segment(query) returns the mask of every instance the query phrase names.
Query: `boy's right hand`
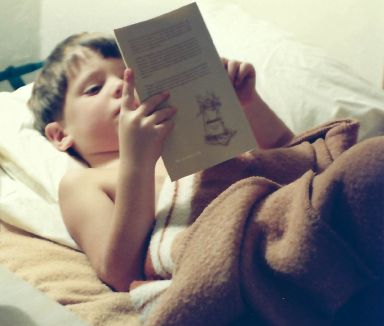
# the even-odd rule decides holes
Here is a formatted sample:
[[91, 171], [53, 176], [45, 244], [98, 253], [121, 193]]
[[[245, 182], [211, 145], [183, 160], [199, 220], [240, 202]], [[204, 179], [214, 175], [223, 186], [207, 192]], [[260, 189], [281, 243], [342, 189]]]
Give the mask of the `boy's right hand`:
[[142, 103], [137, 107], [134, 94], [135, 85], [133, 71], [129, 68], [124, 71], [124, 82], [122, 94], [122, 101], [119, 119], [119, 141], [120, 159], [125, 159], [141, 168], [145, 166], [154, 167], [162, 152], [165, 139], [170, 133], [173, 128], [174, 124], [171, 118], [175, 115], [176, 109], [172, 107], [166, 107], [158, 110], [159, 103], [160, 104], [169, 98], [169, 93], [160, 93], [152, 96]]

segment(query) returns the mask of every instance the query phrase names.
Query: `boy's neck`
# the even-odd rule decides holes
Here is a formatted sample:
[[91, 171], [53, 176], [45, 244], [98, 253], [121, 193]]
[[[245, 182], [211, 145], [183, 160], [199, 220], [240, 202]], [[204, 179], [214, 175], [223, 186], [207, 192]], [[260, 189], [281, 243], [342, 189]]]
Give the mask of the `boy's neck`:
[[85, 158], [88, 164], [93, 168], [99, 168], [106, 167], [119, 159], [119, 151], [112, 151], [110, 152], [106, 152], [90, 154], [86, 157]]

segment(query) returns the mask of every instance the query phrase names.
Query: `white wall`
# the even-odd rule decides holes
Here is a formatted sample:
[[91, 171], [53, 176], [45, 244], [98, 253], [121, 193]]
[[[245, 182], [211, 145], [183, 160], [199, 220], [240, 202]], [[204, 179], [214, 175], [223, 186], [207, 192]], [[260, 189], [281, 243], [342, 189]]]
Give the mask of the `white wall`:
[[[7, 0], [0, 0], [1, 15], [0, 24], [0, 71], [10, 65], [20, 65], [37, 60], [41, 57], [40, 52], [41, 45], [40, 40], [40, 0], [25, 0], [21, 1]], [[10, 90], [11, 88], [6, 81], [0, 84], [0, 90]]]
[[[192, 1], [180, 0], [150, 1], [146, 0], [112, 0], [104, 1], [84, 0], [68, 0], [64, 1], [56, 0], [40, 0], [42, 3], [42, 18], [41, 22], [42, 52], [45, 56], [57, 42], [70, 34], [83, 31], [96, 31], [112, 33], [113, 29], [119, 27], [153, 17], [157, 15], [171, 10], [183, 5], [190, 3]], [[53, 28], [60, 22], [59, 28]]]
[[0, 70], [9, 63], [21, 64], [26, 63], [26, 60], [39, 58], [40, 54], [40, 37], [39, 33], [40, 29], [40, 0], [26, 0], [22, 1], [6, 0], [0, 0], [1, 15], [0, 24]]
[[[226, 7], [226, 18], [238, 21], [239, 31], [242, 32], [242, 21], [241, 12], [256, 19], [272, 22], [282, 29], [292, 33], [300, 40], [324, 48], [329, 55], [349, 65], [362, 76], [378, 86], [382, 84], [384, 61], [384, 0], [208, 0], [196, 0], [220, 49], [220, 42], [233, 42], [234, 50], [244, 38], [249, 42], [252, 36], [244, 31], [243, 35], [226, 40], [226, 35], [233, 35], [227, 31], [225, 19], [218, 19], [214, 14]], [[58, 41], [73, 33], [87, 30], [109, 32], [115, 28], [149, 18], [190, 2], [186, 0], [166, 0], [160, 1], [138, 0], [113, 0], [105, 1], [83, 0], [24, 0], [20, 1], [0, 0], [1, 9], [5, 8], [0, 21], [1, 32], [0, 53], [0, 70], [10, 64], [18, 64], [34, 60], [38, 57], [44, 58]], [[0, 90], [6, 88], [5, 83], [0, 83]], [[235, 9], [232, 17], [231, 8]]]

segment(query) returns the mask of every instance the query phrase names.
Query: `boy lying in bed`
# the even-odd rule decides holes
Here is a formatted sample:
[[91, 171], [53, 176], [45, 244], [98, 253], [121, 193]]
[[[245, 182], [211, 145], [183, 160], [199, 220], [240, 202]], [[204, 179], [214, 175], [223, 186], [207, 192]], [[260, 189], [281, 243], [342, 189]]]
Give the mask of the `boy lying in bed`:
[[[63, 218], [72, 237], [86, 254], [101, 280], [117, 291], [128, 291], [131, 281], [143, 278], [143, 267], [148, 238], [154, 224], [155, 199], [166, 174], [160, 158], [164, 142], [173, 129], [172, 117], [178, 112], [176, 108], [166, 107], [156, 111], [157, 106], [169, 97], [168, 93], [157, 94], [140, 103], [135, 93], [134, 72], [125, 67], [114, 39], [104, 35], [83, 33], [69, 37], [56, 47], [46, 61], [45, 65], [35, 82], [32, 95], [29, 104], [36, 117], [36, 128], [44, 135], [61, 151], [67, 151], [84, 162], [90, 169], [70, 170], [60, 183], [59, 197]], [[293, 134], [259, 97], [255, 90], [255, 72], [253, 66], [247, 63], [222, 59], [260, 148], [266, 149], [284, 145], [292, 139]]]

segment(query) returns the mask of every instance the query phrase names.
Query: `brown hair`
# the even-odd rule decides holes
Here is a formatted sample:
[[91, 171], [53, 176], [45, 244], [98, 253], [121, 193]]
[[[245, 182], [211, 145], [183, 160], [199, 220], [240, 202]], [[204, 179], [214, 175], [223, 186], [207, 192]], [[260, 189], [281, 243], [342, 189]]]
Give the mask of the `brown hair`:
[[34, 126], [41, 134], [45, 136], [45, 129], [46, 125], [61, 118], [67, 90], [68, 82], [68, 66], [74, 58], [76, 51], [80, 50], [88, 49], [99, 54], [104, 58], [121, 58], [117, 44], [114, 38], [108, 35], [104, 35], [99, 33], [81, 33], [70, 36], [57, 45], [45, 61], [44, 65], [42, 69], [35, 79], [31, 97], [28, 102], [28, 105], [34, 114], [35, 120]]

